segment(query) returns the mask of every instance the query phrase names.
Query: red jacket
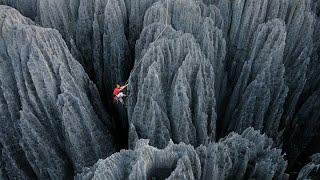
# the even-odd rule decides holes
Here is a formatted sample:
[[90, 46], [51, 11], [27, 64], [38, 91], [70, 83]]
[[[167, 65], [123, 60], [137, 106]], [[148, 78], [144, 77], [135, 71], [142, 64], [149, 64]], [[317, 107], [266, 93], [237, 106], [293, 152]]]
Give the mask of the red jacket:
[[113, 92], [113, 101], [116, 102], [117, 100], [117, 96], [121, 91], [127, 87], [128, 86], [123, 86], [119, 88], [115, 88]]
[[113, 92], [113, 95], [116, 96], [120, 93], [122, 89], [120, 88], [115, 88]]
[[121, 88], [115, 88], [113, 92], [113, 95], [116, 96], [123, 90], [127, 87], [126, 85], [124, 86], [119, 87]]

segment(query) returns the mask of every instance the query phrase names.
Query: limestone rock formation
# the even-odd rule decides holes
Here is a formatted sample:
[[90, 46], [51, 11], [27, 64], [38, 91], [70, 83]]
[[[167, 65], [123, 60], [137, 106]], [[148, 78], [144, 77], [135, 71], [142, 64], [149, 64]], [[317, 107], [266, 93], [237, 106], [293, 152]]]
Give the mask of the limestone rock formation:
[[[287, 179], [289, 174], [292, 179], [317, 177], [320, 130], [320, 4], [318, 0], [27, 0], [0, 0], [0, 12], [0, 179], [67, 179], [77, 174], [76, 179], [149, 179], [153, 177], [175, 179]], [[125, 105], [112, 103], [112, 90], [116, 84], [124, 84], [128, 79], [129, 83]], [[308, 157], [312, 155], [312, 162], [306, 165]], [[115, 151], [129, 146], [129, 150]]]
[[227, 109], [225, 123], [229, 131], [234, 130], [241, 131], [250, 126], [262, 130], [272, 137], [277, 138], [279, 125], [284, 101], [288, 91], [288, 89], [285, 84], [284, 75], [285, 69], [282, 60], [286, 37], [284, 23], [277, 19], [261, 25], [257, 29], [252, 45], [254, 47], [249, 54], [249, 59], [245, 61], [241, 73], [231, 96]]
[[[216, 115], [214, 109], [215, 109], [214, 88], [214, 72], [211, 64], [201, 52], [200, 48], [192, 37], [187, 34], [181, 36], [172, 34], [172, 39], [162, 39], [150, 45], [148, 50], [141, 59], [142, 63], [134, 68], [140, 68], [140, 70], [134, 69], [134, 73], [131, 78], [129, 91], [131, 95], [128, 100], [129, 112], [129, 123], [134, 125], [138, 132], [139, 138], [146, 138], [151, 139], [151, 144], [160, 147], [165, 147], [170, 138], [175, 142], [184, 142], [196, 145], [205, 144], [210, 141], [214, 140]], [[139, 80], [136, 83], [135, 79]], [[135, 77], [136, 73], [138, 77]]]
[[308, 179], [316, 179], [320, 178], [320, 155], [319, 153], [311, 156], [311, 159], [312, 161], [303, 167], [299, 173], [297, 180]]
[[[315, 5], [313, 1], [239, 1], [217, 1], [207, 2], [182, 0], [178, 1], [165, 0], [153, 3], [145, 12], [141, 34], [135, 46], [135, 67], [131, 73], [130, 80], [128, 104], [128, 111], [130, 127], [129, 138], [131, 143], [140, 138], [148, 138], [153, 146], [162, 147], [170, 138], [177, 143], [182, 141], [197, 146], [224, 136], [233, 131], [241, 132], [251, 126], [261, 130], [274, 139], [277, 145], [284, 148], [289, 155], [290, 164], [294, 164], [300, 154], [307, 151], [307, 146], [311, 146], [318, 134], [318, 112], [314, 109], [319, 109], [317, 91], [319, 84], [315, 72], [319, 72], [318, 39], [318, 18], [312, 10]], [[192, 63], [185, 68], [179, 68], [181, 60], [170, 60], [179, 57], [182, 53], [185, 58], [182, 62], [187, 62], [188, 56], [194, 54], [195, 49], [203, 58], [201, 65], [210, 65], [214, 74], [206, 73], [213, 81], [201, 81], [201, 73], [193, 76], [182, 76], [181, 74], [192, 73], [198, 58], [192, 57]], [[187, 36], [195, 43], [185, 48], [183, 42], [178, 43], [174, 46], [163, 44]], [[215, 94], [213, 98], [205, 92], [198, 92], [199, 89], [206, 89], [207, 86], [213, 86], [210, 92]], [[176, 96], [172, 92], [175, 86], [184, 93]], [[178, 76], [181, 82], [175, 82], [175, 78], [168, 79], [167, 76]], [[178, 135], [176, 122], [182, 124]], [[302, 133], [305, 137], [297, 139]], [[205, 100], [212, 98], [209, 103]]]
[[15, 179], [27, 179], [37, 177], [41, 179], [62, 179], [72, 176], [73, 170], [79, 172], [83, 167], [92, 165], [100, 158], [104, 158], [113, 153], [115, 149], [110, 131], [112, 127], [110, 123], [110, 119], [103, 108], [96, 86], [91, 82], [80, 64], [73, 58], [61, 36], [57, 30], [41, 28], [35, 25], [31, 20], [20, 15], [18, 11], [5, 6], [0, 6], [0, 63], [0, 107], [1, 121], [0, 125], [1, 159], [2, 169], [8, 177]]
[[166, 178], [169, 179], [235, 179], [286, 179], [287, 175], [284, 172], [286, 167], [286, 163], [283, 158], [279, 149], [272, 148], [272, 141], [251, 128], [244, 131], [241, 135], [233, 133], [222, 139], [216, 143], [211, 143], [206, 146], [201, 146], [195, 150], [193, 146], [183, 143], [175, 144], [171, 141], [165, 149], [158, 149], [149, 145], [149, 140], [141, 140], [137, 141], [134, 150], [127, 150], [116, 153], [104, 160], [99, 160], [93, 167], [85, 169], [83, 173], [77, 175], [75, 179], [83, 180], [90, 179], [162, 179]]
[[129, 49], [125, 34], [127, 33], [128, 28], [126, 4], [123, 0], [72, 0], [32, 0], [32, 3], [27, 3], [24, 1], [14, 1], [0, 0], [0, 4], [10, 5], [18, 9], [26, 16], [31, 18], [37, 23], [44, 27], [48, 27], [56, 29], [60, 32], [68, 47], [73, 56], [81, 63], [88, 74], [96, 84], [104, 99], [111, 99], [111, 96], [103, 96], [112, 93], [112, 87], [118, 82], [125, 82], [129, 72], [130, 64]]

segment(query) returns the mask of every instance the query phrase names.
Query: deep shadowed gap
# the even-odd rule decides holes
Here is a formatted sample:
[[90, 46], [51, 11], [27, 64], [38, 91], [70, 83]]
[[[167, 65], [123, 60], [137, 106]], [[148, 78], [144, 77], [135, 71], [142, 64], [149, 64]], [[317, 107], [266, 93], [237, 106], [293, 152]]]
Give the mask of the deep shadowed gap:
[[149, 179], [153, 180], [156, 180], [165, 179], [169, 177], [171, 174], [173, 170], [174, 172], [174, 168], [160, 168], [156, 169], [152, 169], [150, 175], [147, 177], [152, 177]]
[[[294, 162], [289, 163], [288, 167], [286, 171], [286, 172], [290, 174], [290, 176], [289, 180], [293, 180], [296, 179], [300, 171], [303, 167], [304, 166], [310, 162], [310, 156], [316, 153], [318, 153], [318, 149], [320, 148], [320, 135], [316, 135], [311, 141], [307, 147], [311, 147], [311, 148], [301, 153]], [[284, 152], [288, 151], [289, 147], [287, 146], [283, 146]]]
[[[113, 130], [112, 132], [117, 150], [118, 152], [122, 149], [128, 149], [128, 133], [129, 131], [127, 110], [126, 106], [120, 103], [113, 102], [112, 94], [108, 94], [104, 93], [107, 92], [105, 89], [101, 95], [101, 97], [103, 102], [109, 115], [112, 117], [111, 121], [113, 125]], [[134, 63], [132, 60], [134, 56], [134, 55], [131, 50], [129, 57], [127, 68], [128, 70], [125, 75], [127, 80], [128, 78], [129, 80], [130, 74], [131, 72], [134, 67]], [[126, 105], [126, 97], [124, 100]]]
[[128, 149], [128, 130], [129, 132], [128, 125], [128, 121], [127, 110], [124, 105], [123, 105], [119, 103], [111, 103], [113, 104], [108, 107], [110, 116], [113, 118], [113, 121], [115, 129], [114, 134], [116, 146], [118, 151], [122, 149]]
[[110, 116], [111, 119], [110, 119], [112, 126], [110, 130], [111, 133], [114, 139], [114, 145], [116, 148], [118, 152], [122, 149], [128, 149], [128, 124], [127, 111], [124, 105], [123, 105], [119, 103], [114, 103], [113, 101], [112, 94], [108, 93], [106, 93], [107, 91], [103, 88], [100, 93], [101, 101], [102, 101], [105, 108], [105, 109]]
[[[112, 102], [112, 97], [104, 95], [104, 97], [109, 97], [107, 103], [107, 110], [109, 114], [113, 119], [112, 120], [113, 123], [115, 128], [114, 137], [117, 149], [118, 152], [122, 149], [127, 149], [129, 148], [128, 139], [129, 127], [127, 110], [126, 106], [120, 103], [116, 103]], [[127, 80], [130, 78], [131, 73], [134, 68], [135, 62], [134, 64], [135, 51], [130, 50], [135, 48], [134, 47], [130, 47], [129, 50], [128, 63], [126, 67], [128, 70], [125, 75]], [[128, 98], [127, 96], [124, 100], [124, 104], [126, 104], [126, 98]], [[131, 94], [124, 93], [128, 96]]]

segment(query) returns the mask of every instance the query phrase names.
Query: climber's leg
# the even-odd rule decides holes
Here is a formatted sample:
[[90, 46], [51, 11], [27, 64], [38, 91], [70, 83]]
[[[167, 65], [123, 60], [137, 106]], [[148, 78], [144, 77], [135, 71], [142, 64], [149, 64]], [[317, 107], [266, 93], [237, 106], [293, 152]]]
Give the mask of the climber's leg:
[[118, 100], [123, 104], [124, 103], [123, 98], [123, 97], [127, 96], [123, 93], [121, 91], [117, 96]]

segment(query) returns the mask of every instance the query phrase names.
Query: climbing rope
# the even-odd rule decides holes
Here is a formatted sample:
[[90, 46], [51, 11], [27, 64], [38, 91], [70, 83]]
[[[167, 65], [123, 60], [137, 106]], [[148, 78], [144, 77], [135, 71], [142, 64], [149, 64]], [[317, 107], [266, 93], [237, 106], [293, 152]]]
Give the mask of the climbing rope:
[[168, 4], [169, 0], [166, 0], [166, 22], [165, 20], [166, 24], [163, 30], [162, 31], [155, 40], [156, 42], [164, 32], [168, 26], [168, 10], [169, 4], [168, 6], [169, 2]]
[[[165, 31], [167, 29], [168, 25], [169, 8], [169, 0], [166, 0], [166, 12], [165, 27], [163, 29], [154, 41], [154, 42], [158, 40]], [[131, 70], [131, 74], [135, 72], [136, 69], [134, 68], [136, 67], [141, 63], [143, 58], [141, 58], [139, 62], [134, 64], [134, 67], [132, 72]], [[129, 82], [128, 81], [130, 80], [127, 80], [125, 84], [125, 86], [128, 86]], [[128, 104], [126, 103], [124, 103], [127, 108], [128, 106]]]
[[[154, 42], [157, 41], [164, 32], [168, 26], [168, 22], [169, 8], [169, 0], [166, 0], [166, 19], [165, 23], [166, 23], [164, 28], [163, 29], [154, 41]], [[139, 65], [142, 61], [142, 57], [139, 62], [134, 64], [134, 66], [135, 66]], [[131, 75], [136, 69], [133, 68], [133, 72], [132, 70]]]

